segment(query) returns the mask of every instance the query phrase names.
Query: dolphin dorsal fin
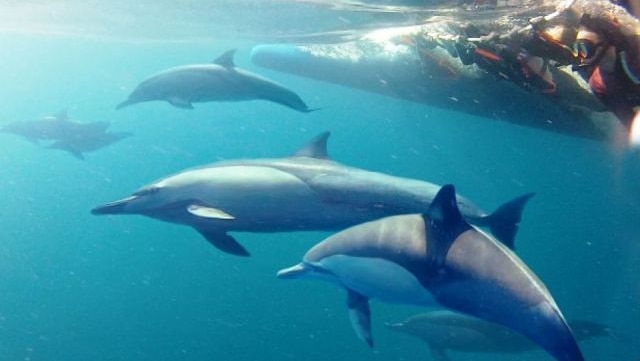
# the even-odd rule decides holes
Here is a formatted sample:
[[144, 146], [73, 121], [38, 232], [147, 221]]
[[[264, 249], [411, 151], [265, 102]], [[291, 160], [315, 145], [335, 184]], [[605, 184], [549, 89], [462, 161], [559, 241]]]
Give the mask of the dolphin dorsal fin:
[[315, 137], [309, 142], [297, 150], [292, 156], [295, 157], [309, 157], [319, 159], [330, 159], [327, 150], [327, 140], [331, 134], [328, 130]]
[[235, 66], [233, 58], [236, 51], [236, 49], [231, 49], [223, 54], [213, 61], [213, 63], [222, 66], [226, 68], [234, 68]]
[[56, 120], [58, 120], [65, 121], [69, 119], [68, 116], [68, 109], [66, 108], [64, 108], [55, 115]]
[[441, 187], [427, 211], [423, 216], [426, 224], [428, 237], [427, 254], [433, 270], [441, 267], [444, 263], [448, 252], [451, 245], [459, 235], [472, 227], [463, 219], [457, 204], [455, 189], [453, 185], [448, 184]]

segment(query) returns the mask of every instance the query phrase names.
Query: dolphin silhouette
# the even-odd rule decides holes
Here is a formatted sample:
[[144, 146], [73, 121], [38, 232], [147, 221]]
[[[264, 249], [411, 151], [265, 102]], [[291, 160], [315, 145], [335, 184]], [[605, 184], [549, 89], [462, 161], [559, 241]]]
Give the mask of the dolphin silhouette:
[[57, 140], [72, 136], [86, 129], [86, 124], [93, 124], [92, 127], [101, 128], [105, 128], [110, 124], [106, 122], [82, 123], [70, 120], [66, 108], [57, 114], [46, 116], [33, 120], [21, 121], [17, 121], [6, 124], [0, 128], [1, 132], [9, 133], [21, 136], [36, 144], [40, 141]]
[[191, 103], [215, 101], [241, 101], [259, 99], [271, 101], [305, 113], [312, 111], [296, 93], [275, 82], [242, 69], [235, 67], [233, 60], [235, 50], [229, 50], [212, 63], [181, 66], [168, 69], [158, 73], [145, 80], [136, 87], [126, 100], [118, 104], [116, 110], [137, 103], [156, 100], [164, 100], [176, 107], [186, 109], [194, 108]]
[[[434, 360], [439, 361], [451, 361], [446, 352], [447, 350], [469, 353], [505, 353], [516, 354], [532, 350], [537, 347], [533, 342], [512, 330], [478, 318], [446, 310], [437, 310], [414, 315], [399, 323], [384, 324], [389, 328], [418, 338], [427, 343]], [[568, 322], [578, 342], [601, 336], [611, 336], [611, 330], [607, 326], [588, 320], [569, 320]]]
[[64, 150], [68, 152], [79, 159], [84, 159], [84, 153], [92, 152], [101, 149], [130, 136], [134, 134], [127, 132], [109, 132], [102, 130], [98, 131], [95, 129], [88, 128], [86, 132], [75, 134], [77, 135], [56, 141], [49, 145], [48, 148]]
[[582, 361], [583, 357], [570, 328], [548, 290], [530, 269], [507, 247], [469, 225], [462, 217], [457, 205], [455, 191], [453, 185], [445, 185], [439, 191], [426, 212], [421, 214], [392, 216], [354, 226], [327, 238], [313, 247], [305, 254], [302, 262], [292, 267], [277, 272], [278, 278], [317, 278], [336, 283], [347, 290], [347, 304], [351, 321], [357, 336], [373, 347], [370, 323], [369, 299], [378, 299], [385, 302], [423, 306], [441, 306], [508, 327], [528, 337], [560, 361]]
[[[194, 228], [216, 247], [228, 253], [247, 256], [247, 252], [227, 231], [268, 232], [314, 230], [338, 230], [360, 223], [391, 215], [421, 212], [427, 209], [438, 189], [437, 185], [427, 182], [383, 174], [346, 166], [329, 159], [326, 144], [330, 133], [325, 131], [291, 156], [283, 158], [224, 161], [198, 168], [186, 170], [143, 187], [129, 197], [94, 208], [92, 214], [139, 214], [169, 222], [184, 224]], [[523, 207], [532, 194], [527, 194], [511, 201], [498, 208], [493, 214], [486, 214], [466, 198], [458, 197], [459, 205], [465, 217], [476, 224], [489, 227], [494, 235], [512, 247]]]

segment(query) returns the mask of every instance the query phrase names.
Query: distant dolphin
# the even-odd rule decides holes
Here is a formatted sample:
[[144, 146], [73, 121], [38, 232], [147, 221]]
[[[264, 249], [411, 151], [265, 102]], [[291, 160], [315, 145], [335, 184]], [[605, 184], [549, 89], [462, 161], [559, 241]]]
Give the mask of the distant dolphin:
[[[181, 172], [145, 186], [126, 198], [94, 208], [91, 213], [98, 215], [111, 214], [139, 214], [170, 222], [192, 226], [217, 248], [235, 255], [249, 254], [227, 231], [267, 232], [342, 229], [356, 224], [391, 215], [420, 212], [427, 209], [439, 187], [431, 183], [348, 167], [328, 159], [326, 143], [330, 133], [325, 131], [293, 155], [285, 158], [224, 161]], [[457, 198], [463, 213], [470, 221], [490, 228], [495, 235], [511, 247], [523, 207], [532, 194], [528, 194], [505, 204], [489, 216], [464, 197]]]
[[229, 50], [210, 64], [202, 64], [181, 66], [168, 69], [152, 76], [138, 85], [125, 101], [117, 105], [116, 109], [142, 102], [157, 100], [165, 100], [175, 107], [186, 109], [193, 109], [192, 103], [215, 101], [240, 101], [260, 99], [274, 102], [305, 113], [312, 111], [296, 93], [275, 82], [236, 67], [233, 61], [234, 50]]
[[[64, 138], [74, 134], [79, 131], [84, 124], [69, 120], [66, 108], [57, 114], [52, 116], [46, 116], [35, 120], [23, 121], [18, 121], [6, 124], [0, 128], [0, 132], [12, 133], [23, 137], [34, 143], [44, 140], [55, 140]], [[100, 122], [94, 123], [100, 127], [108, 126], [108, 123]]]
[[[401, 323], [385, 324], [390, 328], [419, 338], [428, 344], [430, 350], [434, 360], [439, 361], [451, 361], [445, 351], [452, 351], [470, 353], [510, 353], [514, 354], [529, 351], [535, 349], [536, 345], [518, 333], [494, 323], [485, 321], [479, 318], [445, 310], [439, 310], [413, 315]], [[610, 330], [607, 326], [595, 322], [583, 320], [567, 321], [578, 341], [587, 340], [594, 337], [611, 335]]]
[[508, 248], [474, 228], [464, 221], [456, 203], [455, 188], [451, 185], [445, 185], [440, 190], [426, 212], [422, 214], [393, 216], [354, 226], [327, 238], [310, 249], [299, 264], [278, 272], [278, 278], [315, 278], [334, 282], [346, 289], [348, 294], [347, 304], [352, 325], [359, 337], [372, 347], [373, 342], [371, 333], [369, 299], [378, 299], [385, 302], [423, 306], [441, 306], [503, 325], [527, 336], [560, 361], [582, 361], [583, 357], [568, 325], [547, 289], [531, 270]]
[[49, 145], [48, 148], [65, 150], [79, 159], [84, 159], [84, 153], [92, 152], [110, 145], [116, 142], [126, 138], [134, 134], [127, 132], [109, 132], [104, 131], [100, 132], [89, 132], [65, 139], [59, 140]]

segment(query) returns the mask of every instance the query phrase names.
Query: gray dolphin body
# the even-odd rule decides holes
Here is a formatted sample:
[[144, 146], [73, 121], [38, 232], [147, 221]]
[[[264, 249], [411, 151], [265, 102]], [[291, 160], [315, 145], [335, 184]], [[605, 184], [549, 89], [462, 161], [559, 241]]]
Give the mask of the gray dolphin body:
[[137, 103], [156, 100], [165, 100], [175, 107], [187, 109], [193, 108], [192, 103], [216, 101], [242, 101], [260, 99], [274, 102], [302, 112], [308, 112], [312, 111], [296, 93], [277, 83], [247, 71], [235, 67], [233, 60], [235, 49], [227, 52], [210, 64], [203, 64], [189, 65], [171, 68], [156, 74], [145, 80], [135, 88], [126, 100], [118, 105], [117, 109]]
[[101, 149], [126, 138], [134, 134], [127, 132], [108, 132], [103, 129], [94, 129], [86, 132], [77, 134], [74, 136], [59, 140], [56, 141], [48, 146], [48, 148], [64, 150], [68, 152], [77, 158], [84, 159], [84, 153], [92, 152]]
[[348, 291], [347, 303], [352, 324], [358, 336], [372, 346], [369, 299], [378, 299], [385, 302], [421, 306], [441, 306], [508, 327], [528, 337], [560, 361], [582, 361], [583, 357], [570, 329], [548, 290], [530, 269], [510, 249], [467, 224], [457, 208], [455, 190], [451, 184], [442, 187], [426, 212], [422, 214], [393, 216], [354, 226], [331, 236], [310, 249], [299, 264], [278, 272], [279, 278], [316, 278], [336, 283]]
[[[468, 353], [505, 353], [516, 354], [532, 350], [537, 347], [533, 342], [508, 328], [474, 317], [446, 310], [438, 310], [419, 314], [412, 316], [400, 323], [386, 324], [391, 329], [411, 335], [426, 342], [434, 359], [438, 361], [451, 361], [445, 351], [452, 351]], [[584, 320], [568, 321], [578, 341], [588, 340], [595, 337], [610, 335], [610, 329], [606, 326], [595, 322]]]
[[[238, 255], [249, 254], [227, 231], [268, 232], [314, 230], [336, 230], [389, 215], [413, 213], [426, 210], [438, 190], [438, 186], [431, 183], [348, 167], [328, 159], [326, 143], [330, 133], [325, 132], [300, 149], [292, 156], [283, 158], [225, 161], [181, 172], [148, 185], [126, 198], [94, 208], [92, 214], [139, 214], [166, 221], [192, 226], [215, 246], [226, 252]], [[512, 245], [523, 208], [531, 193], [507, 203], [489, 216], [464, 197], [459, 197], [458, 202], [466, 218], [480, 225], [487, 226], [505, 243]]]
[[349, 42], [321, 44], [265, 44], [254, 47], [251, 53], [251, 59], [255, 64], [271, 69], [438, 107], [471, 114], [485, 118], [509, 122], [573, 136], [600, 140], [611, 139], [621, 128], [617, 121], [581, 83], [576, 77], [555, 68], [551, 69], [558, 88], [553, 96], [525, 90], [508, 81], [501, 81], [474, 65], [465, 65], [450, 51], [439, 47], [424, 50], [428, 55], [422, 55], [415, 45], [407, 43], [407, 39], [420, 39], [424, 35], [438, 34], [454, 37], [459, 33], [445, 22], [434, 21], [425, 25], [378, 29]]
[[34, 120], [12, 122], [0, 127], [0, 131], [21, 136], [36, 144], [40, 141], [56, 140], [68, 138], [84, 132], [90, 128], [105, 129], [110, 123], [104, 122], [82, 123], [70, 120], [65, 109], [55, 115], [47, 116]]

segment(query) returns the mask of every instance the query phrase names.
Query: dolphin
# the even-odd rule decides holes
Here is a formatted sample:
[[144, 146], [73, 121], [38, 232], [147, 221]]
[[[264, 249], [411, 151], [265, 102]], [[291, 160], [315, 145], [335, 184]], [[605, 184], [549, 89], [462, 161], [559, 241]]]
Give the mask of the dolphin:
[[426, 212], [419, 214], [393, 216], [357, 225], [330, 236], [310, 249], [299, 264], [279, 271], [276, 276], [283, 279], [316, 278], [336, 283], [347, 290], [347, 305], [352, 325], [358, 336], [369, 345], [373, 346], [370, 315], [369, 299], [378, 299], [384, 302], [429, 307], [440, 306], [505, 326], [526, 336], [560, 361], [582, 361], [583, 357], [570, 328], [548, 290], [530, 269], [508, 248], [467, 223], [458, 209], [454, 186], [449, 184], [442, 187]]
[[[553, 76], [557, 89], [552, 96], [539, 92], [529, 91], [508, 81], [500, 81], [493, 75], [473, 64], [464, 64], [450, 43], [458, 45], [455, 39], [460, 39], [458, 24], [477, 23], [477, 19], [459, 21], [433, 21], [420, 25], [382, 28], [370, 31], [352, 40], [338, 43], [294, 44], [259, 44], [252, 49], [250, 57], [254, 64], [274, 70], [392, 97], [425, 104], [451, 111], [461, 112], [493, 120], [498, 120], [581, 138], [597, 140], [609, 140], [615, 137], [622, 129], [616, 118], [583, 86], [583, 82], [576, 74], [553, 67], [549, 69]], [[469, 14], [479, 16], [476, 12], [457, 11], [454, 15]], [[441, 45], [425, 44], [424, 39], [433, 39]], [[495, 26], [495, 17], [490, 19]], [[446, 42], [439, 39], [453, 39]]]
[[259, 99], [271, 101], [305, 113], [312, 111], [297, 94], [282, 85], [260, 76], [236, 67], [233, 60], [235, 50], [230, 50], [209, 64], [200, 64], [175, 67], [160, 72], [145, 80], [136, 87], [126, 100], [116, 106], [116, 110], [137, 103], [156, 100], [164, 100], [176, 107], [186, 109], [193, 109], [192, 103], [215, 101], [241, 101]]
[[108, 132], [104, 131], [98, 132], [94, 131], [93, 130], [67, 138], [56, 141], [48, 146], [47, 148], [65, 150], [80, 160], [84, 159], [84, 153], [91, 152], [98, 150], [133, 135], [131, 132]]
[[[55, 115], [47, 116], [38, 119], [25, 121], [18, 121], [9, 123], [1, 127], [0, 131], [19, 135], [36, 144], [40, 141], [45, 140], [56, 140], [71, 136], [84, 129], [84, 123], [75, 122], [70, 120], [66, 108]], [[94, 122], [92, 126], [98, 128], [105, 128], [109, 124], [105, 122]]]
[[[446, 310], [436, 310], [411, 316], [401, 323], [384, 324], [391, 329], [417, 337], [427, 343], [434, 360], [441, 361], [451, 361], [446, 350], [469, 353], [504, 353], [517, 354], [535, 349], [536, 345], [528, 339], [508, 328], [474, 317]], [[612, 335], [608, 326], [586, 320], [571, 320], [567, 321], [575, 335], [577, 341], [587, 340], [595, 337]]]
[[[165, 221], [187, 225], [194, 228], [216, 247], [231, 254], [247, 256], [247, 251], [227, 231], [266, 232], [321, 230], [338, 230], [360, 223], [391, 215], [421, 212], [427, 209], [439, 187], [432, 183], [373, 172], [346, 166], [328, 159], [327, 144], [330, 132], [323, 132], [288, 158], [223, 161], [198, 168], [186, 170], [159, 180], [143, 187], [126, 198], [95, 207], [91, 212], [96, 215], [115, 214], [139, 214]], [[527, 194], [504, 204], [491, 214], [485, 213], [465, 197], [457, 197], [464, 216], [476, 224], [487, 227], [505, 243], [512, 246], [524, 205], [533, 194]]]

